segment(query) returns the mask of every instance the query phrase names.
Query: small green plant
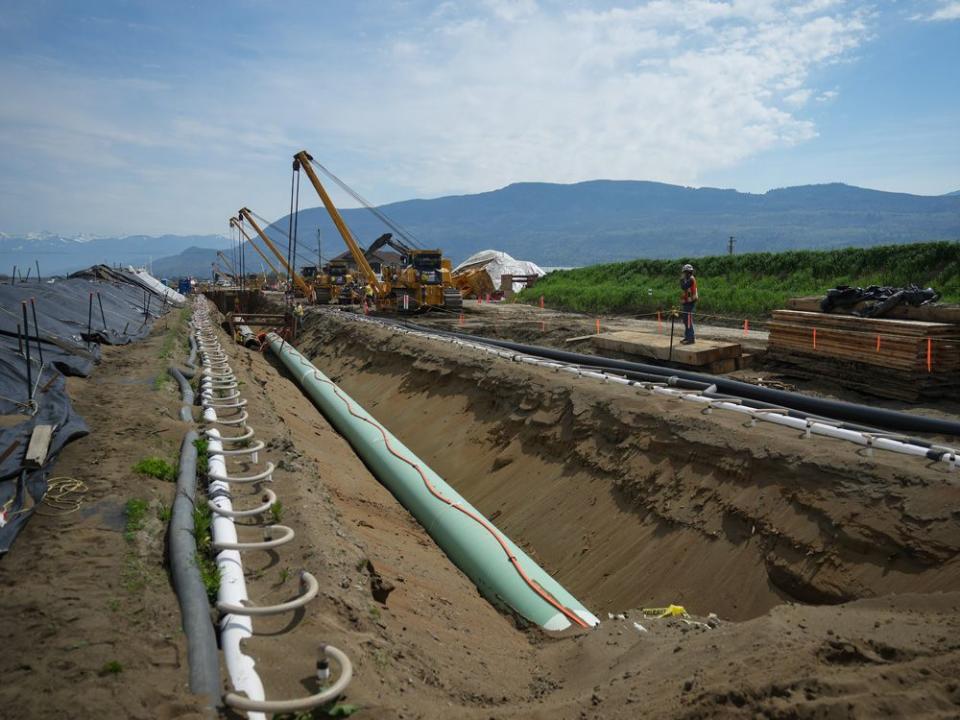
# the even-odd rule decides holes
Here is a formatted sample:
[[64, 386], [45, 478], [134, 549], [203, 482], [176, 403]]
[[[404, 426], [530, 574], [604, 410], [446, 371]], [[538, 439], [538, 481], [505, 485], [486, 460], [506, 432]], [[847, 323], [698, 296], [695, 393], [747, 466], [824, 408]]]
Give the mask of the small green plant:
[[281, 584], [286, 583], [288, 579], [289, 579], [291, 575], [291, 571], [289, 567], [285, 567], [281, 569], [279, 575]]
[[108, 601], [107, 605], [111, 612], [117, 612], [120, 607], [120, 600], [116, 598], [112, 598]]
[[172, 379], [168, 372], [164, 371], [156, 376], [153, 383], [153, 388], [158, 391], [163, 389]]
[[368, 612], [372, 620], [377, 621], [381, 619], [381, 613], [379, 608], [371, 605], [368, 609]]
[[128, 501], [125, 506], [125, 513], [126, 517], [125, 528], [125, 537], [128, 541], [132, 541], [137, 532], [141, 530], [144, 526], [148, 509], [148, 502], [143, 499], [135, 498]]
[[270, 516], [273, 524], [278, 524], [282, 522], [284, 511], [282, 502], [278, 500], [269, 508]]
[[380, 670], [384, 670], [389, 664], [389, 657], [384, 649], [375, 649], [372, 653], [373, 660], [376, 667]]
[[101, 668], [98, 673], [100, 676], [115, 675], [120, 673], [124, 670], [122, 665], [119, 661], [113, 660], [105, 663]]
[[157, 515], [159, 520], [164, 523], [168, 523], [172, 516], [172, 507], [164, 503], [160, 503], [160, 504], [157, 510]]
[[133, 466], [134, 472], [170, 482], [176, 481], [176, 470], [174, 466], [162, 458], [154, 456], [150, 456], [142, 459]]
[[207, 439], [203, 437], [194, 440], [193, 444], [197, 451], [197, 468], [198, 476], [201, 477], [205, 476], [209, 458], [209, 444]]
[[205, 553], [209, 551], [211, 544], [212, 511], [206, 503], [201, 501], [196, 504], [193, 511], [194, 531], [194, 537], [198, 551]]
[[216, 602], [221, 579], [221, 574], [219, 566], [216, 563], [209, 555], [198, 551], [195, 556], [195, 560], [201, 579], [211, 603]]

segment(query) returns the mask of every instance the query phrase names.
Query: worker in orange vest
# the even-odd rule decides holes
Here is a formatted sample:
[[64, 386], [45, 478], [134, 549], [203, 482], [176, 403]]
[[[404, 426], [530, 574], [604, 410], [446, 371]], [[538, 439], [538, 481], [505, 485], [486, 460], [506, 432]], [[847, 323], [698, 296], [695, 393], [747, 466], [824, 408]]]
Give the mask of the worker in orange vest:
[[681, 293], [682, 319], [684, 326], [684, 338], [680, 344], [693, 344], [695, 340], [693, 317], [695, 306], [699, 298], [696, 280], [693, 265], [685, 264], [682, 269], [682, 275], [680, 281]]

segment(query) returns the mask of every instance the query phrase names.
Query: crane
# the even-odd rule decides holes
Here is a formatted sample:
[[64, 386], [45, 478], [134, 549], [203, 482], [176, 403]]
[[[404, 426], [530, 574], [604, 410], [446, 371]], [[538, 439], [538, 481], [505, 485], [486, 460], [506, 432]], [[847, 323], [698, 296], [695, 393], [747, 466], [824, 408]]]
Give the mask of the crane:
[[237, 228], [246, 240], [256, 251], [271, 269], [274, 274], [279, 278], [281, 274], [271, 262], [267, 256], [253, 241], [251, 237], [247, 234], [242, 226], [242, 219], [238, 223], [238, 219], [231, 217], [230, 220], [230, 225]]
[[305, 298], [311, 299], [313, 295], [313, 290], [296, 271], [292, 269], [274, 244], [255, 221], [250, 210], [245, 207], [239, 210], [238, 216], [249, 223], [274, 255], [279, 259], [281, 264], [292, 277], [294, 282]]
[[319, 179], [312, 165], [313, 157], [305, 149], [294, 156], [294, 171], [303, 168], [350, 252], [358, 268], [380, 302], [390, 303], [399, 299], [412, 297], [418, 306], [462, 305], [460, 292], [451, 286], [449, 262], [444, 260], [439, 250], [416, 250], [392, 238], [392, 234], [386, 234], [373, 243], [372, 250], [388, 244], [395, 248], [402, 248], [401, 252], [409, 265], [393, 272], [384, 272], [382, 281], [374, 272], [365, 253], [356, 241]]
[[236, 283], [238, 276], [235, 269], [232, 264], [227, 257], [223, 252], [218, 250], [217, 253], [218, 257], [222, 260], [226, 268], [230, 270], [230, 274], [232, 278]]
[[359, 269], [378, 297], [386, 296], [388, 290], [380, 281], [373, 270], [333, 202], [322, 185], [311, 164], [313, 158], [305, 151], [301, 151], [293, 157], [305, 171], [354, 259]]

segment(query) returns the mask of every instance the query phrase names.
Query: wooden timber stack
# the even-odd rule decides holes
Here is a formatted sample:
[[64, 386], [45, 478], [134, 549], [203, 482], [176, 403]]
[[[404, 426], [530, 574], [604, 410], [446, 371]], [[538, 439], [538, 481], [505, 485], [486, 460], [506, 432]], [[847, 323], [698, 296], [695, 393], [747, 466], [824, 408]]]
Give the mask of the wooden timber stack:
[[960, 326], [954, 324], [906, 320], [861, 318], [854, 316], [787, 310], [774, 311], [769, 328], [768, 359], [790, 366], [789, 373], [801, 377], [831, 379], [841, 385], [879, 396], [912, 401], [927, 396], [957, 396], [960, 391]]

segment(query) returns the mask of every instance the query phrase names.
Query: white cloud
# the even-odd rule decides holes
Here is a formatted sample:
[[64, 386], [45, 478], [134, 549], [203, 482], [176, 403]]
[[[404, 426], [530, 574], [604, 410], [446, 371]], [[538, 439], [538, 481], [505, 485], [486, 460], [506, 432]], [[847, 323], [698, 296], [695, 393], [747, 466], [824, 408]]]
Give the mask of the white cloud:
[[[264, 216], [286, 211], [290, 154], [305, 147], [376, 203], [422, 195], [483, 191], [521, 180], [568, 182], [597, 178], [655, 179], [686, 184], [769, 149], [793, 145], [816, 136], [816, 126], [800, 113], [812, 98], [826, 100], [837, 91], [820, 92], [810, 78], [819, 67], [845, 59], [869, 37], [868, 14], [845, 0], [625, 0], [605, 9], [530, 0], [488, 0], [482, 3], [447, 2], [422, 15], [403, 2], [379, 31], [367, 23], [355, 34], [338, 28], [320, 40], [312, 23], [279, 23], [238, 56], [212, 55], [213, 63], [197, 63], [195, 73], [176, 76], [154, 68], [139, 70], [147, 80], [135, 76], [139, 58], [118, 61], [116, 73], [131, 73], [129, 78], [82, 70], [69, 62], [0, 61], [5, 93], [15, 101], [0, 106], [0, 170], [12, 175], [30, 168], [38, 155], [56, 159], [58, 172], [47, 184], [51, 208], [68, 191], [80, 207], [87, 192], [101, 222], [110, 222], [102, 196], [123, 199], [114, 216], [124, 218], [124, 229], [221, 230], [227, 214], [248, 203]], [[15, 210], [18, 199], [0, 197], [0, 215]], [[78, 229], [112, 233], [112, 226], [88, 224]], [[177, 225], [171, 216], [162, 206], [177, 208]], [[135, 218], [151, 218], [152, 225], [135, 225]]]
[[827, 102], [832, 100], [836, 98], [839, 94], [839, 92], [835, 90], [827, 90], [818, 95], [816, 99], [819, 102]]
[[913, 20], [934, 21], [941, 21], [960, 20], [960, 1], [950, 0], [951, 1], [942, 2], [940, 7], [929, 14], [920, 14], [913, 16]]

